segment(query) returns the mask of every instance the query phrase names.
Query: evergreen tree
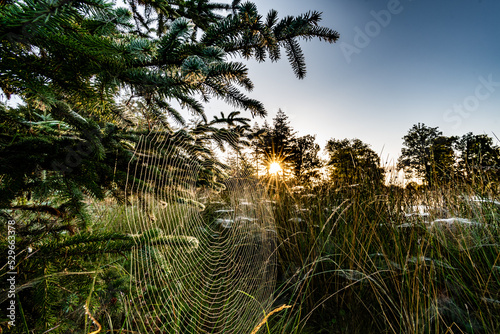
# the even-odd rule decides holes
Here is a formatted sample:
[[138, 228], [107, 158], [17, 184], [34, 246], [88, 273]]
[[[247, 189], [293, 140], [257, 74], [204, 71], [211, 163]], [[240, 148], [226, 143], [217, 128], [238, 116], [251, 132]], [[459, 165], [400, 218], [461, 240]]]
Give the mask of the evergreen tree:
[[295, 132], [289, 124], [288, 116], [280, 109], [274, 119], [273, 117], [273, 127], [269, 126], [266, 122], [262, 128], [263, 132], [261, 135], [256, 138], [255, 143], [256, 148], [263, 167], [268, 171], [271, 164], [274, 163], [279, 163], [285, 174], [290, 175], [293, 168], [293, 146], [295, 138]]
[[260, 165], [268, 171], [270, 165], [275, 162], [279, 163], [283, 171], [284, 175], [296, 177], [300, 181], [307, 182], [313, 177], [318, 177], [318, 170], [321, 165], [318, 155], [320, 149], [319, 145], [315, 143], [315, 136], [309, 135], [300, 137], [296, 137], [296, 132], [290, 125], [287, 115], [280, 109], [273, 120], [273, 124], [272, 128], [266, 121], [262, 127], [255, 127], [254, 132], [259, 134], [255, 136], [254, 143], [254, 153], [259, 160], [254, 165]]
[[[104, 0], [23, 0], [3, 2], [0, 6], [0, 88], [5, 98], [22, 100], [20, 106], [0, 105], [0, 211], [2, 232], [6, 231], [6, 222], [12, 218], [23, 217], [16, 226], [18, 237], [16, 247], [26, 255], [18, 258], [19, 299], [25, 311], [27, 331], [43, 332], [57, 328], [61, 333], [83, 328], [82, 306], [88, 295], [94, 293], [107, 300], [128, 288], [109, 267], [100, 265], [117, 261], [113, 254], [126, 254], [136, 242], [123, 234], [106, 234], [93, 223], [94, 231], [89, 231], [90, 214], [87, 208], [88, 197], [102, 199], [112, 194], [121, 201], [126, 201], [131, 189], [125, 187], [132, 182], [139, 182], [143, 193], [155, 191], [156, 180], [164, 171], [154, 167], [159, 165], [166, 170], [195, 168], [198, 172], [196, 179], [189, 173], [177, 184], [217, 187], [227, 169], [216, 157], [213, 146], [241, 148], [249, 134], [247, 120], [234, 113], [207, 120], [203, 103], [214, 97], [254, 115], [266, 115], [263, 104], [243, 94], [253, 88], [246, 66], [240, 62], [230, 60], [239, 58], [277, 61], [283, 48], [298, 78], [305, 76], [304, 58], [298, 40], [316, 38], [332, 43], [339, 39], [336, 31], [318, 26], [322, 16], [316, 12], [280, 19], [274, 10], [263, 20], [253, 3], [225, 5], [203, 1], [128, 0], [126, 9]], [[123, 324], [123, 312], [110, 313], [101, 305], [110, 305], [103, 299], [93, 310], [112, 315], [115, 324]], [[161, 189], [174, 198], [183, 198], [183, 188]], [[146, 171], [139, 175], [128, 174], [129, 166], [138, 166]], [[184, 108], [197, 118], [196, 122], [188, 125]], [[94, 246], [104, 240], [114, 247], [102, 248]], [[0, 250], [6, 255], [7, 242], [1, 239]], [[68, 277], [66, 271], [91, 273]], [[37, 256], [26, 253], [35, 244]], [[227, 15], [221, 9], [232, 10]]]
[[[232, 145], [243, 138], [247, 126], [223, 117], [215, 121], [218, 125], [228, 121], [227, 129], [214, 131], [214, 124], [207, 120], [201, 103], [213, 97], [222, 99], [255, 115], [266, 115], [261, 103], [245, 96], [238, 87], [250, 90], [253, 86], [242, 63], [227, 60], [230, 55], [264, 61], [267, 55], [274, 61], [280, 58], [280, 48], [284, 47], [294, 70], [300, 79], [305, 73], [305, 66], [297, 39], [315, 37], [332, 43], [339, 37], [333, 30], [319, 27], [320, 13], [314, 12], [279, 20], [276, 11], [270, 11], [264, 23], [254, 4], [234, 2], [231, 6], [203, 1], [126, 1], [130, 8], [117, 8], [104, 0], [72, 1], [27, 0], [3, 5], [0, 9], [0, 86], [5, 96], [18, 95], [25, 103], [25, 109], [2, 107], [3, 142], [0, 148], [3, 158], [0, 174], [14, 173], [6, 183], [8, 190], [1, 199], [4, 208], [35, 184], [30, 178], [39, 170], [45, 170], [55, 177], [73, 184], [68, 189], [81, 201], [79, 193], [88, 192], [101, 199], [105, 191], [123, 187], [132, 149], [141, 136], [156, 131], [164, 132], [168, 138], [183, 138], [194, 145], [191, 151], [195, 158], [213, 159], [214, 155], [202, 155], [208, 140], [220, 145], [225, 141]], [[186, 126], [185, 118], [171, 101], [176, 101], [202, 119], [190, 135], [169, 136], [177, 125]], [[22, 152], [30, 152], [31, 162], [14, 171], [11, 166], [25, 158]], [[53, 123], [41, 123], [37, 115], [41, 115]], [[232, 9], [232, 13], [222, 16], [220, 9]], [[216, 167], [216, 163], [202, 165]], [[33, 132], [35, 122], [37, 131]]]

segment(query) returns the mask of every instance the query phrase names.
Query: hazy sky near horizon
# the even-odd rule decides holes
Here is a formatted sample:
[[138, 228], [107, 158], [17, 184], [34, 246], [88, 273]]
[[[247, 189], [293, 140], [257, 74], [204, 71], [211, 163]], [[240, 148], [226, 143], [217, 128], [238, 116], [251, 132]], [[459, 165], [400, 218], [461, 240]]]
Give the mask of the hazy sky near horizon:
[[[276, 63], [248, 61], [249, 74], [256, 87], [248, 95], [263, 102], [269, 114], [269, 123], [280, 107], [288, 115], [292, 126], [301, 135], [314, 134], [323, 149], [328, 139], [358, 138], [369, 144], [385, 160], [396, 161], [402, 146], [402, 138], [414, 124], [420, 122], [440, 129], [444, 135], [462, 135], [469, 132], [500, 136], [500, 4], [499, 0], [314, 0], [310, 1], [290, 0], [253, 0], [264, 17], [271, 8], [276, 9], [281, 17], [315, 10], [323, 12], [322, 24], [339, 32], [340, 40], [333, 45], [318, 40], [301, 41], [307, 65], [307, 77], [303, 80], [296, 79], [283, 51], [283, 59]], [[207, 108], [209, 114], [233, 110], [230, 106], [214, 103]]]

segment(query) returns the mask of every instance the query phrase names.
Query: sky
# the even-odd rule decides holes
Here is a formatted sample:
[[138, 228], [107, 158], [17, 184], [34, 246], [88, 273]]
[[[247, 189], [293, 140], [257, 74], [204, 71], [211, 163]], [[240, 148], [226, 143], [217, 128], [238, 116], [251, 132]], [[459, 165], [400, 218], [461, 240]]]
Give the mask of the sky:
[[[281, 17], [316, 10], [323, 13], [322, 25], [338, 31], [341, 37], [337, 43], [331, 44], [317, 40], [301, 41], [307, 65], [307, 77], [303, 80], [296, 79], [283, 51], [283, 59], [276, 63], [248, 61], [249, 75], [256, 87], [248, 95], [263, 102], [269, 114], [267, 118], [270, 123], [280, 108], [288, 115], [291, 125], [300, 135], [315, 134], [318, 143], [323, 148], [329, 139], [359, 138], [380, 155], [384, 164], [395, 163], [400, 153], [404, 136], [413, 125], [419, 123], [438, 128], [447, 136], [464, 134], [470, 132], [500, 137], [500, 6], [499, 0], [310, 0], [254, 0], [260, 12], [264, 15], [272, 8], [277, 10]], [[221, 111], [232, 111], [231, 107], [223, 104], [213, 103], [207, 107], [208, 114], [217, 114]]]
[[[262, 102], [268, 112], [267, 121], [272, 125], [272, 119], [281, 108], [289, 118], [290, 124], [300, 135], [316, 135], [316, 141], [323, 149], [329, 139], [360, 138], [381, 156], [383, 166], [394, 164], [400, 154], [404, 136], [414, 124], [423, 123], [428, 126], [437, 127], [447, 136], [461, 136], [469, 132], [489, 135], [499, 146], [500, 129], [500, 0], [253, 0], [264, 17], [271, 8], [277, 10], [280, 18], [289, 15], [298, 15], [314, 9], [323, 13], [321, 25], [337, 30], [341, 36], [337, 43], [331, 44], [317, 40], [301, 41], [307, 65], [306, 79], [300, 80], [295, 77], [283, 51], [281, 60], [275, 63], [271, 62], [246, 61], [255, 89], [247, 95]], [[214, 100], [205, 107], [208, 116], [219, 115], [222, 110], [225, 114], [235, 109], [223, 102]], [[264, 119], [257, 118], [251, 121], [263, 124]], [[250, 117], [250, 112], [243, 112], [244, 116]]]

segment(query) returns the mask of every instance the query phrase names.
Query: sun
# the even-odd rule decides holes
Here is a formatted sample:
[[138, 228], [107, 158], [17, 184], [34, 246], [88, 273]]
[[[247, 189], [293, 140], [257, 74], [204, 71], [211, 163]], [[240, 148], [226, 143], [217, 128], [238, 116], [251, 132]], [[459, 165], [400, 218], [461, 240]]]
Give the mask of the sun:
[[272, 174], [277, 175], [280, 171], [281, 173], [282, 169], [281, 165], [277, 162], [272, 162], [269, 167], [269, 173]]

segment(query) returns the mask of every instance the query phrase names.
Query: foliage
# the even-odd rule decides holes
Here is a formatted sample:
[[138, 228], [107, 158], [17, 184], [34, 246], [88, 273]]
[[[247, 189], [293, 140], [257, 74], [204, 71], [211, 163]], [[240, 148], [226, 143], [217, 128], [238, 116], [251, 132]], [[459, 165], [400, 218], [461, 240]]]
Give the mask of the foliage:
[[398, 161], [398, 168], [403, 169], [411, 176], [425, 179], [427, 182], [431, 177], [432, 166], [430, 158], [431, 157], [430, 150], [434, 140], [443, 134], [437, 127], [429, 127], [422, 123], [418, 123], [411, 128], [408, 133], [403, 138], [403, 147], [401, 151], [401, 155]]
[[[500, 299], [500, 277], [497, 273], [499, 257], [500, 210], [498, 197], [483, 193], [478, 201], [474, 186], [456, 182], [452, 186], [433, 190], [425, 189], [423, 193], [409, 193], [398, 187], [375, 188], [372, 183], [352, 188], [323, 184], [312, 187], [292, 187], [288, 184], [281, 184], [275, 207], [275, 214], [280, 245], [278, 300], [294, 306], [291, 313], [276, 320], [272, 333], [442, 333], [446, 332], [477, 333], [494, 333], [500, 329], [500, 321], [497, 304]], [[417, 206], [426, 205], [425, 216], [414, 211]]]
[[333, 181], [343, 185], [350, 185], [367, 184], [372, 183], [375, 185], [381, 185], [384, 177], [383, 170], [380, 166], [380, 160], [378, 156], [369, 146], [358, 139], [347, 140], [349, 139], [340, 140], [330, 139], [325, 148], [329, 155], [329, 160], [328, 164], [331, 168], [331, 177]]
[[254, 176], [257, 174], [257, 170], [254, 164], [252, 163], [252, 159], [250, 155], [244, 152], [235, 152], [229, 155], [226, 161], [226, 165], [230, 166], [229, 177], [244, 178]]
[[[213, 97], [222, 99], [232, 105], [248, 110], [254, 115], [266, 115], [261, 103], [245, 96], [237, 87], [249, 90], [253, 87], [244, 64], [227, 59], [236, 56], [264, 61], [267, 53], [273, 62], [280, 58], [280, 47], [284, 47], [298, 78], [305, 74], [305, 64], [297, 40], [316, 38], [334, 43], [339, 35], [331, 29], [319, 27], [320, 13], [314, 12], [279, 20], [276, 11], [269, 12], [265, 24], [253, 3], [226, 5], [212, 4], [207, 1], [128, 1], [130, 10], [116, 7], [102, 0], [82, 1], [37, 1], [27, 0], [3, 5], [0, 12], [1, 89], [8, 98], [15, 94], [26, 104], [17, 108], [2, 106], [1, 113], [2, 134], [0, 173], [7, 178], [1, 187], [7, 192], [1, 199], [3, 207], [9, 207], [14, 199], [25, 196], [44, 180], [37, 177], [41, 171], [52, 181], [53, 189], [66, 188], [66, 196], [72, 200], [74, 211], [80, 211], [83, 193], [103, 199], [105, 192], [124, 188], [129, 159], [141, 136], [153, 133], [183, 142], [185, 153], [198, 160], [207, 173], [215, 176], [205, 180], [210, 184], [223, 170], [208, 145], [212, 141], [221, 149], [225, 143], [239, 148], [248, 131], [247, 120], [234, 113], [207, 121], [202, 103]], [[188, 109], [200, 119], [193, 126], [177, 131], [174, 124], [186, 125], [185, 119], [172, 101]], [[224, 17], [217, 13], [221, 9], [233, 9], [232, 13]], [[15, 169], [21, 158], [29, 162]], [[51, 183], [45, 182], [46, 189]]]
[[[0, 212], [3, 216], [1, 227], [6, 228], [6, 219], [15, 219], [18, 233], [16, 244], [20, 256], [16, 269], [19, 273], [20, 301], [29, 315], [23, 320], [30, 331], [41, 332], [56, 329], [61, 332], [89, 330], [90, 326], [83, 312], [83, 304], [99, 319], [109, 314], [109, 328], [120, 327], [125, 321], [129, 291], [125, 281], [130, 278], [126, 258], [132, 241], [123, 234], [109, 235], [89, 207], [89, 201], [115, 199], [126, 205], [133, 196], [140, 200], [155, 191], [156, 181], [163, 169], [179, 171], [178, 187], [160, 189], [176, 199], [183, 199], [187, 188], [194, 186], [200, 189], [220, 189], [228, 168], [217, 159], [216, 149], [244, 147], [250, 138], [248, 119], [235, 112], [207, 119], [203, 104], [214, 97], [253, 115], [266, 115], [264, 105], [243, 93], [253, 88], [246, 66], [237, 58], [278, 61], [283, 48], [297, 78], [304, 78], [305, 64], [299, 41], [315, 38], [332, 43], [339, 39], [336, 31], [319, 26], [321, 14], [313, 11], [294, 17], [279, 19], [276, 11], [271, 11], [264, 20], [253, 3], [235, 1], [231, 6], [202, 0], [188, 1], [126, 1], [126, 9], [104, 0], [67, 1], [59, 0], [2, 1], [0, 12], [0, 86], [4, 96], [12, 101], [0, 105]], [[108, 240], [111, 248], [98, 248], [92, 240]], [[112, 312], [105, 308], [120, 304], [120, 309]], [[143, 172], [137, 175], [130, 166], [136, 166]], [[196, 169], [196, 178], [184, 170]], [[37, 256], [26, 253], [35, 246]], [[1, 249], [5, 254], [6, 244], [2, 239]], [[162, 167], [158, 169], [150, 161], [155, 161]], [[190, 115], [196, 119], [190, 122], [186, 120]], [[138, 186], [131, 192], [131, 183]]]
[[293, 162], [293, 168], [294, 176], [301, 181], [306, 183], [310, 180], [319, 177], [319, 169], [322, 165], [322, 163], [318, 156], [321, 147], [315, 142], [315, 136], [310, 135], [306, 135], [301, 137], [296, 138], [293, 143], [291, 158]]
[[[196, 314], [204, 305], [192, 309], [189, 299], [176, 310], [156, 299], [161, 288], [177, 289], [177, 282], [169, 279], [167, 285], [150, 284], [150, 272], [135, 264], [131, 255], [143, 256], [146, 262], [160, 262], [163, 255], [155, 246], [169, 246], [171, 255], [194, 242], [192, 238], [163, 236], [156, 227], [137, 233], [126, 229], [128, 212], [149, 226], [159, 226], [160, 204], [151, 194], [166, 193], [169, 203], [185, 203], [193, 189], [204, 196], [209, 206], [203, 213], [214, 218], [221, 204], [210, 200], [215, 188], [219, 199], [228, 196], [225, 188], [273, 161], [279, 161], [291, 179], [278, 179], [269, 189], [276, 228], [265, 231], [279, 237], [279, 282], [275, 292], [275, 304], [293, 306], [269, 318], [268, 333], [322, 332], [394, 332], [425, 333], [458, 331], [468, 333], [500, 331], [499, 217], [498, 194], [500, 150], [489, 136], [468, 134], [460, 138], [446, 137], [436, 128], [415, 124], [405, 137], [399, 167], [437, 187], [412, 186], [406, 189], [384, 186], [378, 155], [360, 140], [330, 140], [327, 145], [332, 178], [324, 182], [308, 182], [320, 165], [314, 136], [298, 137], [281, 110], [270, 125], [250, 130], [249, 120], [236, 111], [207, 119], [203, 104], [214, 97], [256, 115], [266, 115], [264, 105], [242, 93], [253, 88], [246, 66], [237, 58], [278, 61], [283, 49], [298, 79], [307, 73], [299, 40], [318, 39], [332, 43], [339, 39], [336, 31], [318, 26], [322, 15], [314, 11], [281, 20], [273, 9], [264, 19], [252, 2], [214, 3], [204, 0], [127, 0], [125, 9], [102, 0], [25, 0], [0, 3], [0, 88], [7, 99], [21, 99], [20, 105], [0, 104], [0, 252], [7, 254], [7, 221], [16, 221], [17, 279], [16, 294], [20, 312], [18, 332], [90, 332], [95, 328], [88, 314], [99, 320], [105, 332], [149, 332], [154, 328], [168, 332], [168, 322], [154, 311], [165, 308], [179, 319], [176, 328], [183, 328], [182, 320]], [[187, 212], [180, 210], [161, 223], [177, 226]], [[223, 165], [216, 154], [230, 147], [237, 153]], [[194, 297], [206, 282], [190, 276], [194, 284], [188, 288]], [[252, 145], [255, 150], [255, 165], [241, 149]], [[176, 176], [174, 184], [167, 178], [159, 190], [158, 182], [167, 172]], [[414, 211], [420, 206], [432, 207], [426, 216]], [[7, 282], [2, 278], [2, 300], [6, 301]], [[0, 277], [6, 278], [7, 267], [3, 265]], [[186, 108], [195, 119], [187, 122]]]
[[418, 123], [411, 128], [405, 136], [401, 155], [398, 161], [398, 168], [403, 169], [408, 175], [422, 179], [430, 186], [440, 186], [451, 182], [459, 178], [470, 184], [480, 185], [495, 190], [499, 184], [500, 147], [493, 145], [493, 139], [484, 134], [478, 135], [471, 133], [466, 134], [461, 137], [451, 136], [452, 137], [443, 136], [441, 131], [436, 128], [428, 127], [424, 124]]
[[292, 167], [292, 150], [296, 132], [290, 125], [287, 115], [280, 109], [274, 119], [273, 117], [273, 126], [268, 126], [267, 121], [261, 129], [257, 127], [256, 131], [261, 130], [263, 133], [255, 138], [254, 143], [255, 149], [259, 159], [263, 162], [262, 164], [268, 173], [270, 165], [274, 162], [279, 163], [284, 171], [284, 174], [290, 175]]
[[451, 182], [455, 177], [455, 153], [453, 147], [458, 137], [437, 136], [439, 137], [434, 138], [429, 150], [430, 156], [430, 163], [431, 169], [427, 178], [429, 184], [443, 184]]
[[475, 179], [484, 179], [487, 184], [500, 184], [500, 147], [493, 145], [493, 139], [484, 134], [476, 135], [468, 133], [461, 137], [456, 146], [459, 152], [458, 167], [464, 178], [470, 182]]
[[273, 127], [269, 126], [266, 121], [263, 127], [257, 127], [253, 129], [255, 134], [253, 142], [253, 146], [255, 153], [256, 165], [264, 166], [267, 173], [272, 162], [278, 162], [283, 170], [283, 175], [287, 177], [294, 177], [301, 181], [307, 182], [319, 175], [318, 170], [321, 166], [321, 162], [318, 156], [320, 149], [319, 145], [315, 143], [315, 136], [307, 135], [300, 137], [296, 137], [296, 131], [291, 127], [287, 115], [280, 109], [273, 120]]

